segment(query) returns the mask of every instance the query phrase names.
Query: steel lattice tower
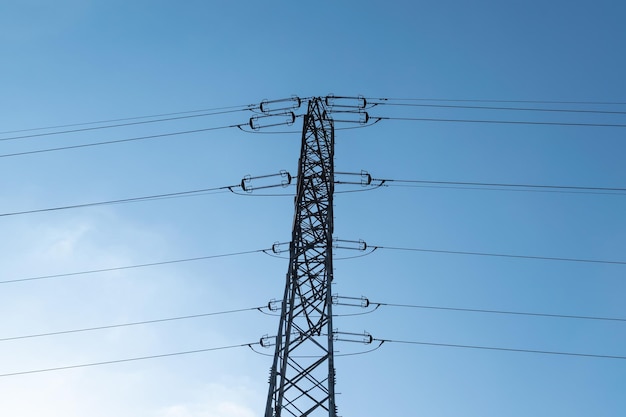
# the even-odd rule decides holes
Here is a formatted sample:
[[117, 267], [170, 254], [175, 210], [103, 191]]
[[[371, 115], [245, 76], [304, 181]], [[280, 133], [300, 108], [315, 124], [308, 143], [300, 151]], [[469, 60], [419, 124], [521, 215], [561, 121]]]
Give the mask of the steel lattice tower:
[[290, 257], [272, 368], [271, 369], [265, 417], [318, 416], [336, 417], [335, 394], [335, 375], [333, 349], [332, 304], [331, 284], [333, 272], [332, 255], [334, 170], [334, 129], [332, 120], [326, 119], [322, 98], [314, 98], [309, 101], [307, 113], [304, 117], [301, 150], [298, 170], [294, 220], [290, 245]]

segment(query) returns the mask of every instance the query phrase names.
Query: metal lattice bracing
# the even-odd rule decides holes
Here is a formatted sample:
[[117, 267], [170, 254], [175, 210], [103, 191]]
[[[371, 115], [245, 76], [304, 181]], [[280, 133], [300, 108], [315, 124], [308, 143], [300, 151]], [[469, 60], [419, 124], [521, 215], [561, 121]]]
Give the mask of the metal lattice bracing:
[[295, 204], [295, 212], [290, 249], [290, 258], [273, 363], [271, 370], [265, 417], [320, 416], [336, 417], [335, 396], [335, 376], [333, 354], [332, 301], [331, 291], [332, 271], [333, 195], [334, 181], [334, 136], [333, 121], [325, 119], [322, 99], [314, 98], [309, 102], [307, 113], [304, 117]]

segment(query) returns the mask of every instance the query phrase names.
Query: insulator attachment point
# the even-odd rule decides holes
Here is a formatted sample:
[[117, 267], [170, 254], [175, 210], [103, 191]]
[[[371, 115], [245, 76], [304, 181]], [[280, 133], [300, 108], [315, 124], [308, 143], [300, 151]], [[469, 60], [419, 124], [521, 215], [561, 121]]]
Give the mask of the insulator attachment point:
[[250, 185], [251, 179], [253, 178], [249, 175], [247, 175], [243, 177], [240, 184], [243, 191], [248, 192], [252, 192], [253, 188]]
[[340, 249], [349, 249], [353, 250], [364, 251], [367, 249], [367, 245], [365, 241], [361, 239], [357, 240], [346, 240], [337, 238], [333, 238], [333, 248]]
[[259, 109], [262, 113], [267, 114], [272, 114], [277, 112], [281, 112], [292, 111], [301, 107], [302, 101], [298, 96], [294, 95], [289, 98], [280, 99], [276, 100], [269, 100], [265, 99], [261, 101], [259, 105]]
[[280, 308], [279, 304], [281, 301], [274, 299], [273, 299], [269, 301], [267, 306], [269, 311], [276, 311], [280, 310]]
[[281, 170], [280, 172], [281, 178], [282, 176], [281, 185], [284, 187], [286, 187], [291, 184], [292, 180], [292, 177], [290, 173], [284, 170]]
[[289, 242], [280, 242], [276, 241], [272, 246], [272, 252], [276, 254], [280, 254], [284, 252], [285, 250], [280, 247], [289, 244]]
[[333, 335], [334, 340], [348, 342], [352, 342], [359, 343], [368, 344], [372, 343], [374, 339], [371, 334], [366, 331], [362, 333], [340, 332], [334, 329]]
[[370, 302], [368, 298], [364, 296], [358, 297], [352, 297], [340, 296], [336, 294], [332, 296], [332, 301], [334, 305], [338, 305], [355, 307], [359, 307], [366, 308], [370, 306]]
[[361, 171], [361, 185], [363, 186], [367, 186], [371, 185], [372, 180], [372, 176], [370, 175], [368, 171], [362, 170]]
[[251, 117], [249, 121], [249, 125], [252, 130], [258, 130], [262, 128], [273, 127], [277, 126], [286, 125], [290, 126], [294, 124], [296, 117], [295, 113], [292, 111], [283, 112], [260, 115], [255, 115]]
[[331, 93], [324, 98], [324, 102], [326, 106], [332, 109], [337, 108], [359, 110], [364, 110], [367, 106], [367, 101], [365, 97], [361, 95], [355, 96], [336, 96]]
[[[254, 177], [247, 175], [242, 179], [241, 183], [241, 187], [244, 191], [249, 192], [256, 190], [269, 188], [282, 187], [286, 187], [291, 184], [293, 178], [290, 173], [282, 169], [279, 173], [275, 174], [263, 175]], [[260, 185], [252, 186], [252, 180], [255, 180], [255, 182], [260, 182]], [[275, 177], [281, 177], [280, 183], [276, 183]], [[268, 182], [270, 183], [264, 183], [270, 178], [274, 179]]]
[[[268, 348], [274, 345], [275, 343], [275, 337], [270, 337], [270, 336], [266, 334], [267, 335], [262, 336], [259, 341], [260, 346], [265, 347], [263, 348]], [[271, 340], [274, 339], [274, 341]]]
[[368, 112], [360, 110], [335, 110], [331, 109], [329, 110], [325, 110], [322, 114], [322, 119], [336, 122], [349, 123], [355, 123], [363, 125], [367, 124], [369, 121], [369, 116]]
[[362, 296], [361, 299], [361, 307], [365, 308], [369, 307], [370, 303], [369, 299], [366, 297]]

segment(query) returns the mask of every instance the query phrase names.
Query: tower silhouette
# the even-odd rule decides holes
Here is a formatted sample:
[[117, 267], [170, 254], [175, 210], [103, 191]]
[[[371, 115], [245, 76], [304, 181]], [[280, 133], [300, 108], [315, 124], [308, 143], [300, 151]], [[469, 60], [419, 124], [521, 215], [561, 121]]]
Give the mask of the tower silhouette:
[[336, 417], [335, 392], [335, 371], [334, 367], [331, 282], [333, 278], [332, 254], [334, 171], [334, 122], [326, 117], [325, 104], [323, 98], [311, 98], [303, 120], [302, 139], [298, 170], [294, 220], [289, 251], [289, 262], [277, 336], [273, 342], [267, 337], [264, 345], [275, 344], [275, 352], [269, 380], [269, 389], [264, 417], [311, 416], [323, 416]]

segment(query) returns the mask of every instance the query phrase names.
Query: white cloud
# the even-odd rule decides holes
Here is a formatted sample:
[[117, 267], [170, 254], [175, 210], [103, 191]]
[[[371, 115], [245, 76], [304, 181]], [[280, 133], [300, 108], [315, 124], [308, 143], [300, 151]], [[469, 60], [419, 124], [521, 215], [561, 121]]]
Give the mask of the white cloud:
[[43, 375], [37, 378], [23, 376], [4, 378], [0, 383], [0, 388], [3, 392], [0, 410], [5, 415], [15, 417], [66, 417], [76, 415], [76, 406], [79, 402], [75, 385], [78, 374], [64, 373]]
[[47, 236], [44, 237], [44, 249], [42, 253], [43, 258], [53, 261], [60, 259], [65, 259], [71, 257], [75, 254], [76, 249], [81, 240], [89, 231], [93, 230], [93, 226], [87, 223], [78, 223], [62, 229], [55, 228], [47, 231]]
[[158, 411], [156, 417], [256, 417], [262, 414], [261, 404], [262, 403], [260, 394], [251, 389], [246, 383], [236, 383], [232, 380], [222, 384], [210, 384], [195, 395], [197, 399], [188, 403], [172, 405]]
[[[246, 369], [235, 369], [226, 361], [190, 356], [178, 359], [162, 359], [0, 378], [0, 391], [3, 399], [0, 403], [0, 414], [15, 417], [100, 417], [109, 416], [128, 417], [140, 414], [147, 417], [252, 417], [261, 416], [264, 400], [251, 386], [265, 386], [258, 380], [232, 377], [233, 372], [248, 373]], [[172, 268], [143, 268], [112, 273], [42, 280], [6, 285], [0, 297], [0, 312], [10, 318], [0, 323], [0, 337], [6, 337], [126, 322], [178, 314], [190, 302], [189, 289], [181, 286], [180, 279], [172, 279]], [[0, 247], [7, 255], [3, 279], [11, 279], [140, 263], [173, 257], [169, 252], [177, 239], [159, 227], [117, 216], [113, 210], [104, 208], [83, 213], [40, 219], [36, 218], [8, 223], [7, 228], [14, 240], [0, 242]], [[111, 360], [221, 345], [223, 335], [213, 328], [226, 319], [222, 318], [197, 323], [176, 322], [155, 326], [139, 326], [111, 330], [5, 342], [0, 345], [0, 352], [7, 360], [0, 367], [0, 374]], [[180, 366], [200, 360], [207, 370], [206, 377], [195, 372], [194, 365]], [[188, 307], [191, 312], [209, 308], [201, 304]], [[205, 271], [209, 265], [200, 265]]]

